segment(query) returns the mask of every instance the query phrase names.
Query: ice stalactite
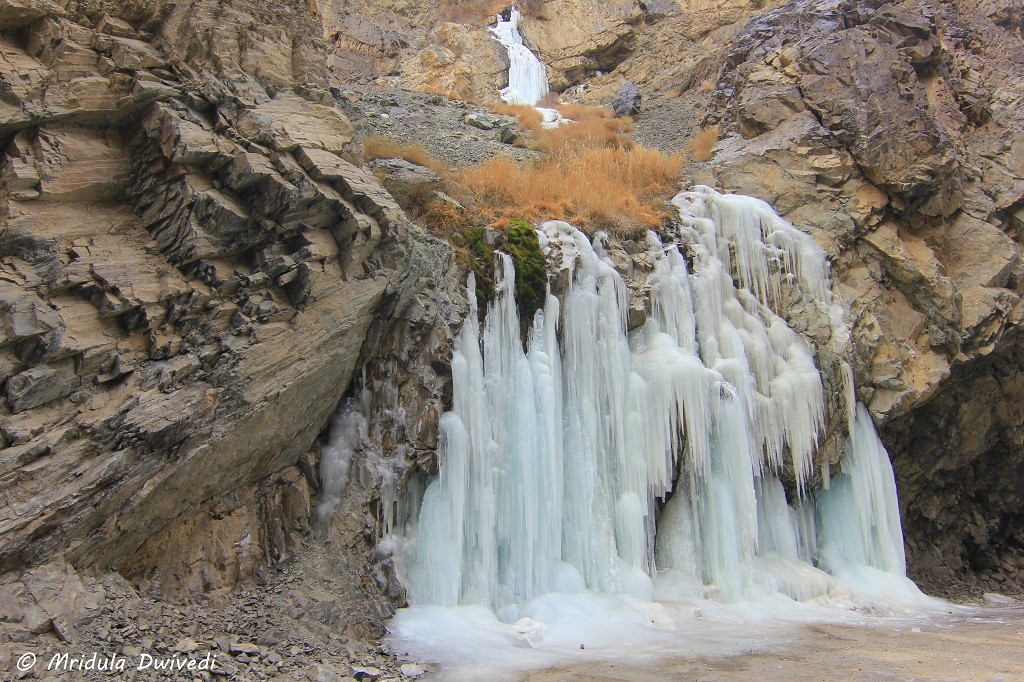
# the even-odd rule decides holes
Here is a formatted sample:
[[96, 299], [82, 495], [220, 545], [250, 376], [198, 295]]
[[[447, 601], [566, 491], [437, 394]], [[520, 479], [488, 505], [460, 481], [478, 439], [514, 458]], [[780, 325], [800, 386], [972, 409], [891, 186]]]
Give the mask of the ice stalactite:
[[819, 523], [823, 537], [820, 550], [823, 562], [835, 573], [849, 566], [870, 566], [887, 572], [905, 575], [906, 560], [893, 471], [892, 466], [865, 407], [858, 404], [852, 424], [840, 475], [833, 479], [830, 489], [819, 494], [817, 504]]
[[339, 408], [332, 419], [327, 443], [321, 447], [320, 460], [321, 499], [315, 511], [315, 518], [318, 524], [322, 524], [330, 519], [338, 508], [348, 484], [352, 460], [356, 449], [366, 437], [366, 419], [349, 400]]

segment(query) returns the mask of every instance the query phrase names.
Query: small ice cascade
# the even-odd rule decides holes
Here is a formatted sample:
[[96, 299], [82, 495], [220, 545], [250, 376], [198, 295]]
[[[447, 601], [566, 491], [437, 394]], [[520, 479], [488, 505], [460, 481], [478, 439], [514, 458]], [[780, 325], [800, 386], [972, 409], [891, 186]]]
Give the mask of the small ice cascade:
[[673, 244], [648, 234], [650, 313], [644, 325], [628, 332], [629, 290], [607, 254], [601, 234], [592, 241], [567, 223], [552, 221], [540, 226], [541, 243], [553, 272], [568, 271], [568, 287], [559, 298], [550, 293], [533, 322], [524, 348], [514, 296], [515, 274], [511, 257], [499, 255], [497, 293], [481, 324], [475, 307], [465, 321], [452, 355], [453, 409], [440, 418], [439, 474], [427, 482], [418, 513], [405, 521], [400, 568], [413, 605], [485, 605], [507, 623], [532, 613], [526, 604], [546, 593], [618, 593], [659, 601], [701, 598], [730, 602], [782, 595], [801, 601], [843, 597], [891, 581], [907, 583], [893, 471], [865, 407], [853, 408], [852, 378], [845, 368], [850, 435], [839, 473], [824, 490], [811, 490], [816, 449], [825, 429], [825, 395], [812, 347], [784, 321], [788, 301], [797, 300], [830, 319], [833, 349], [849, 342], [841, 306], [833, 303], [825, 255], [811, 238], [777, 216], [763, 201], [698, 187], [673, 199], [682, 221]]
[[510, 64], [509, 69], [508, 86], [500, 91], [501, 99], [510, 104], [519, 104], [533, 106], [543, 117], [542, 125], [546, 127], [555, 127], [567, 122], [556, 109], [546, 108], [536, 106], [549, 92], [546, 68], [534, 53], [525, 45], [518, 28], [521, 13], [514, 6], [509, 9], [509, 18], [505, 21], [499, 14], [497, 22], [490, 30], [494, 38], [505, 47]]
[[321, 499], [315, 511], [315, 519], [318, 524], [326, 523], [336, 512], [340, 504], [349, 481], [351, 464], [356, 450], [360, 443], [366, 440], [366, 420], [351, 400], [347, 400], [336, 412], [332, 419], [328, 440], [321, 448], [320, 457], [320, 476], [322, 487]]

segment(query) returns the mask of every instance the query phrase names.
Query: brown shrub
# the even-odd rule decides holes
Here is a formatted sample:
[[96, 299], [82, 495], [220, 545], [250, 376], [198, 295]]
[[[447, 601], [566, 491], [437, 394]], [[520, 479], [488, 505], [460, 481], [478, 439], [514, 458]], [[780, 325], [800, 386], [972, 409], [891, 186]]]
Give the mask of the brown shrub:
[[[468, 226], [489, 224], [499, 229], [507, 228], [512, 217], [535, 222], [554, 219], [565, 220], [587, 231], [602, 229], [625, 235], [658, 226], [668, 215], [664, 201], [675, 191], [685, 161], [681, 155], [668, 155], [635, 144], [625, 131], [631, 130], [632, 121], [582, 109], [571, 109], [580, 121], [541, 132], [535, 144], [547, 151], [542, 159], [521, 164], [507, 157], [498, 157], [473, 168], [451, 169], [429, 155], [424, 147], [374, 135], [364, 141], [366, 159], [400, 158], [432, 168], [448, 181], [449, 189], [466, 209], [430, 194], [411, 199], [410, 212], [414, 218], [437, 235], [448, 236]], [[537, 114], [532, 108], [501, 105], [502, 113], [514, 111], [529, 119], [529, 113]]]
[[421, 211], [415, 216], [416, 220], [434, 234], [447, 237], [466, 226], [471, 222], [465, 210], [452, 202], [437, 198], [431, 198], [426, 201]]
[[376, 135], [372, 135], [363, 141], [364, 151], [364, 157], [367, 162], [375, 159], [386, 158], [399, 158], [429, 168], [442, 175], [447, 169], [443, 163], [431, 155], [420, 144], [403, 144], [393, 139]]
[[689, 146], [692, 158], [698, 161], [707, 161], [711, 159], [713, 155], [713, 148], [718, 140], [719, 128], [716, 124], [703, 130], [694, 137]]
[[555, 103], [547, 108], [555, 108], [566, 118], [571, 119], [573, 123], [551, 128], [543, 128], [543, 117], [534, 107], [501, 103], [489, 103], [488, 107], [494, 112], [515, 117], [519, 120], [521, 128], [529, 133], [534, 140], [529, 148], [549, 153], [554, 153], [567, 146], [627, 148], [633, 143], [625, 136], [633, 130], [633, 123], [631, 118], [616, 118], [609, 108], [569, 103]]
[[553, 108], [555, 108], [565, 117], [573, 120], [579, 122], [614, 118], [614, 113], [611, 109], [604, 107], [598, 107], [576, 103], [556, 103]]
[[628, 119], [605, 118], [578, 119], [571, 123], [553, 128], [543, 129], [535, 138], [533, 148], [543, 152], [554, 153], [568, 147], [601, 148], [628, 148], [632, 146], [632, 140], [626, 134], [632, 130], [632, 122]]
[[506, 158], [494, 159], [477, 167], [455, 173], [455, 183], [466, 195], [481, 220], [500, 228], [514, 217], [535, 221], [558, 219], [569, 221], [582, 229], [605, 229], [619, 233], [629, 233], [659, 225], [667, 215], [663, 201], [675, 188], [684, 161], [680, 155], [667, 156], [657, 151], [637, 146], [628, 149], [605, 147], [566, 147], [540, 161], [522, 164]]
[[440, 96], [452, 100], [462, 100], [464, 99], [459, 92], [445, 89], [437, 86], [424, 86], [418, 91], [428, 94]]

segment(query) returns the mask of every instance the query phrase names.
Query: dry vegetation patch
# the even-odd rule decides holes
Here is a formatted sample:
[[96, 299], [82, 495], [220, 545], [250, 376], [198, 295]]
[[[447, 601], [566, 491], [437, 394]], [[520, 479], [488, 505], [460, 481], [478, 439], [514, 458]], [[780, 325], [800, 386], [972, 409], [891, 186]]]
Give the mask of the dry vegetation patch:
[[522, 163], [501, 156], [474, 167], [451, 169], [430, 156], [420, 145], [401, 144], [375, 135], [364, 142], [366, 159], [398, 157], [434, 169], [446, 179], [449, 193], [461, 203], [462, 208], [445, 199], [427, 198], [412, 216], [437, 234], [449, 236], [470, 224], [507, 229], [514, 218], [537, 222], [554, 219], [565, 220], [588, 232], [601, 229], [620, 234], [634, 233], [660, 225], [669, 215], [665, 201], [675, 192], [685, 160], [680, 154], [669, 155], [634, 144], [631, 136], [632, 120], [616, 118], [608, 109], [570, 104], [555, 105], [563, 115], [575, 122], [555, 128], [541, 127], [541, 115], [531, 107], [496, 103], [490, 106], [495, 112], [516, 117], [532, 137], [531, 147], [545, 153], [539, 160]]
[[422, 145], [409, 143], [400, 143], [393, 139], [374, 134], [363, 141], [365, 161], [369, 162], [375, 159], [388, 158], [399, 158], [431, 169], [443, 176], [449, 170], [445, 164], [431, 155]]
[[713, 156], [713, 148], [717, 144], [719, 132], [719, 128], [716, 124], [703, 130], [694, 137], [690, 144], [690, 152], [693, 159], [697, 161], [709, 161]]
[[657, 151], [637, 146], [628, 149], [607, 147], [567, 147], [537, 162], [519, 164], [509, 159], [494, 159], [479, 166], [456, 172], [455, 183], [475, 212], [486, 223], [503, 229], [511, 218], [523, 218], [535, 222], [554, 219], [565, 220], [587, 231], [602, 229], [623, 234], [658, 226], [668, 215], [664, 200], [675, 189], [684, 161], [679, 155], [667, 156]]
[[548, 104], [542, 101], [541, 105], [556, 109], [564, 117], [571, 120], [569, 124], [548, 128], [542, 126], [543, 116], [532, 106], [501, 103], [486, 104], [493, 112], [517, 118], [522, 129], [528, 133], [531, 141], [524, 146], [536, 150], [551, 153], [570, 145], [581, 145], [591, 147], [631, 147], [633, 143], [629, 135], [634, 129], [632, 118], [615, 118], [613, 111], [606, 108], [577, 104], [554, 103]]

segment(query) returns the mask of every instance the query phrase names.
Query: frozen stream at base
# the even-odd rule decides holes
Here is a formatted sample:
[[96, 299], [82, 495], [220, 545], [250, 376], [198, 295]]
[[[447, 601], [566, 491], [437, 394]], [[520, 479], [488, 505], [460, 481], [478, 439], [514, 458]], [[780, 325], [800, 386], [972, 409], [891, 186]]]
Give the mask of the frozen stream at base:
[[602, 246], [565, 223], [546, 222], [538, 232], [552, 274], [568, 270], [568, 288], [535, 315], [524, 347], [515, 299], [511, 258], [501, 255], [497, 292], [481, 325], [475, 310], [467, 317], [453, 353], [453, 409], [440, 418], [439, 476], [411, 481], [405, 494], [411, 514], [400, 521], [394, 542], [399, 571], [413, 605], [394, 618], [389, 639], [396, 654], [447, 665], [445, 678], [527, 668], [545, 667], [565, 659], [632, 656], [720, 655], [766, 646], [800, 623], [824, 621], [867, 624], [945, 615], [952, 606], [923, 595], [907, 577], [892, 466], [864, 406], [855, 405], [851, 371], [841, 362], [830, 385], [840, 385], [849, 434], [838, 473], [814, 457], [826, 424], [826, 396], [814, 349], [785, 322], [793, 311], [827, 321], [830, 352], [841, 358], [850, 339], [843, 308], [832, 300], [827, 261], [816, 243], [757, 200], [700, 187], [675, 197], [681, 225], [671, 244], [648, 235], [650, 314], [644, 326], [626, 331], [630, 292]]
[[525, 672], [581, 663], [612, 662], [623, 668], [639, 668], [669, 659], [716, 659], [762, 651], [779, 651], [800, 641], [806, 625], [829, 624], [897, 630], [926, 627], [952, 619], [991, 618], [984, 610], [954, 605], [922, 595], [915, 587], [893, 582], [889, 598], [866, 601], [855, 596], [810, 602], [798, 602], [778, 594], [744, 602], [728, 603], [699, 599], [651, 602], [628, 596], [588, 592], [545, 595], [526, 604], [522, 612], [532, 614], [531, 620], [542, 624], [540, 641], [529, 641], [538, 633], [515, 623], [502, 623], [490, 609], [479, 605], [448, 608], [422, 605], [400, 610], [392, 622], [388, 642], [392, 651], [403, 659], [440, 664], [441, 672], [433, 679], [454, 680], [517, 680]]

